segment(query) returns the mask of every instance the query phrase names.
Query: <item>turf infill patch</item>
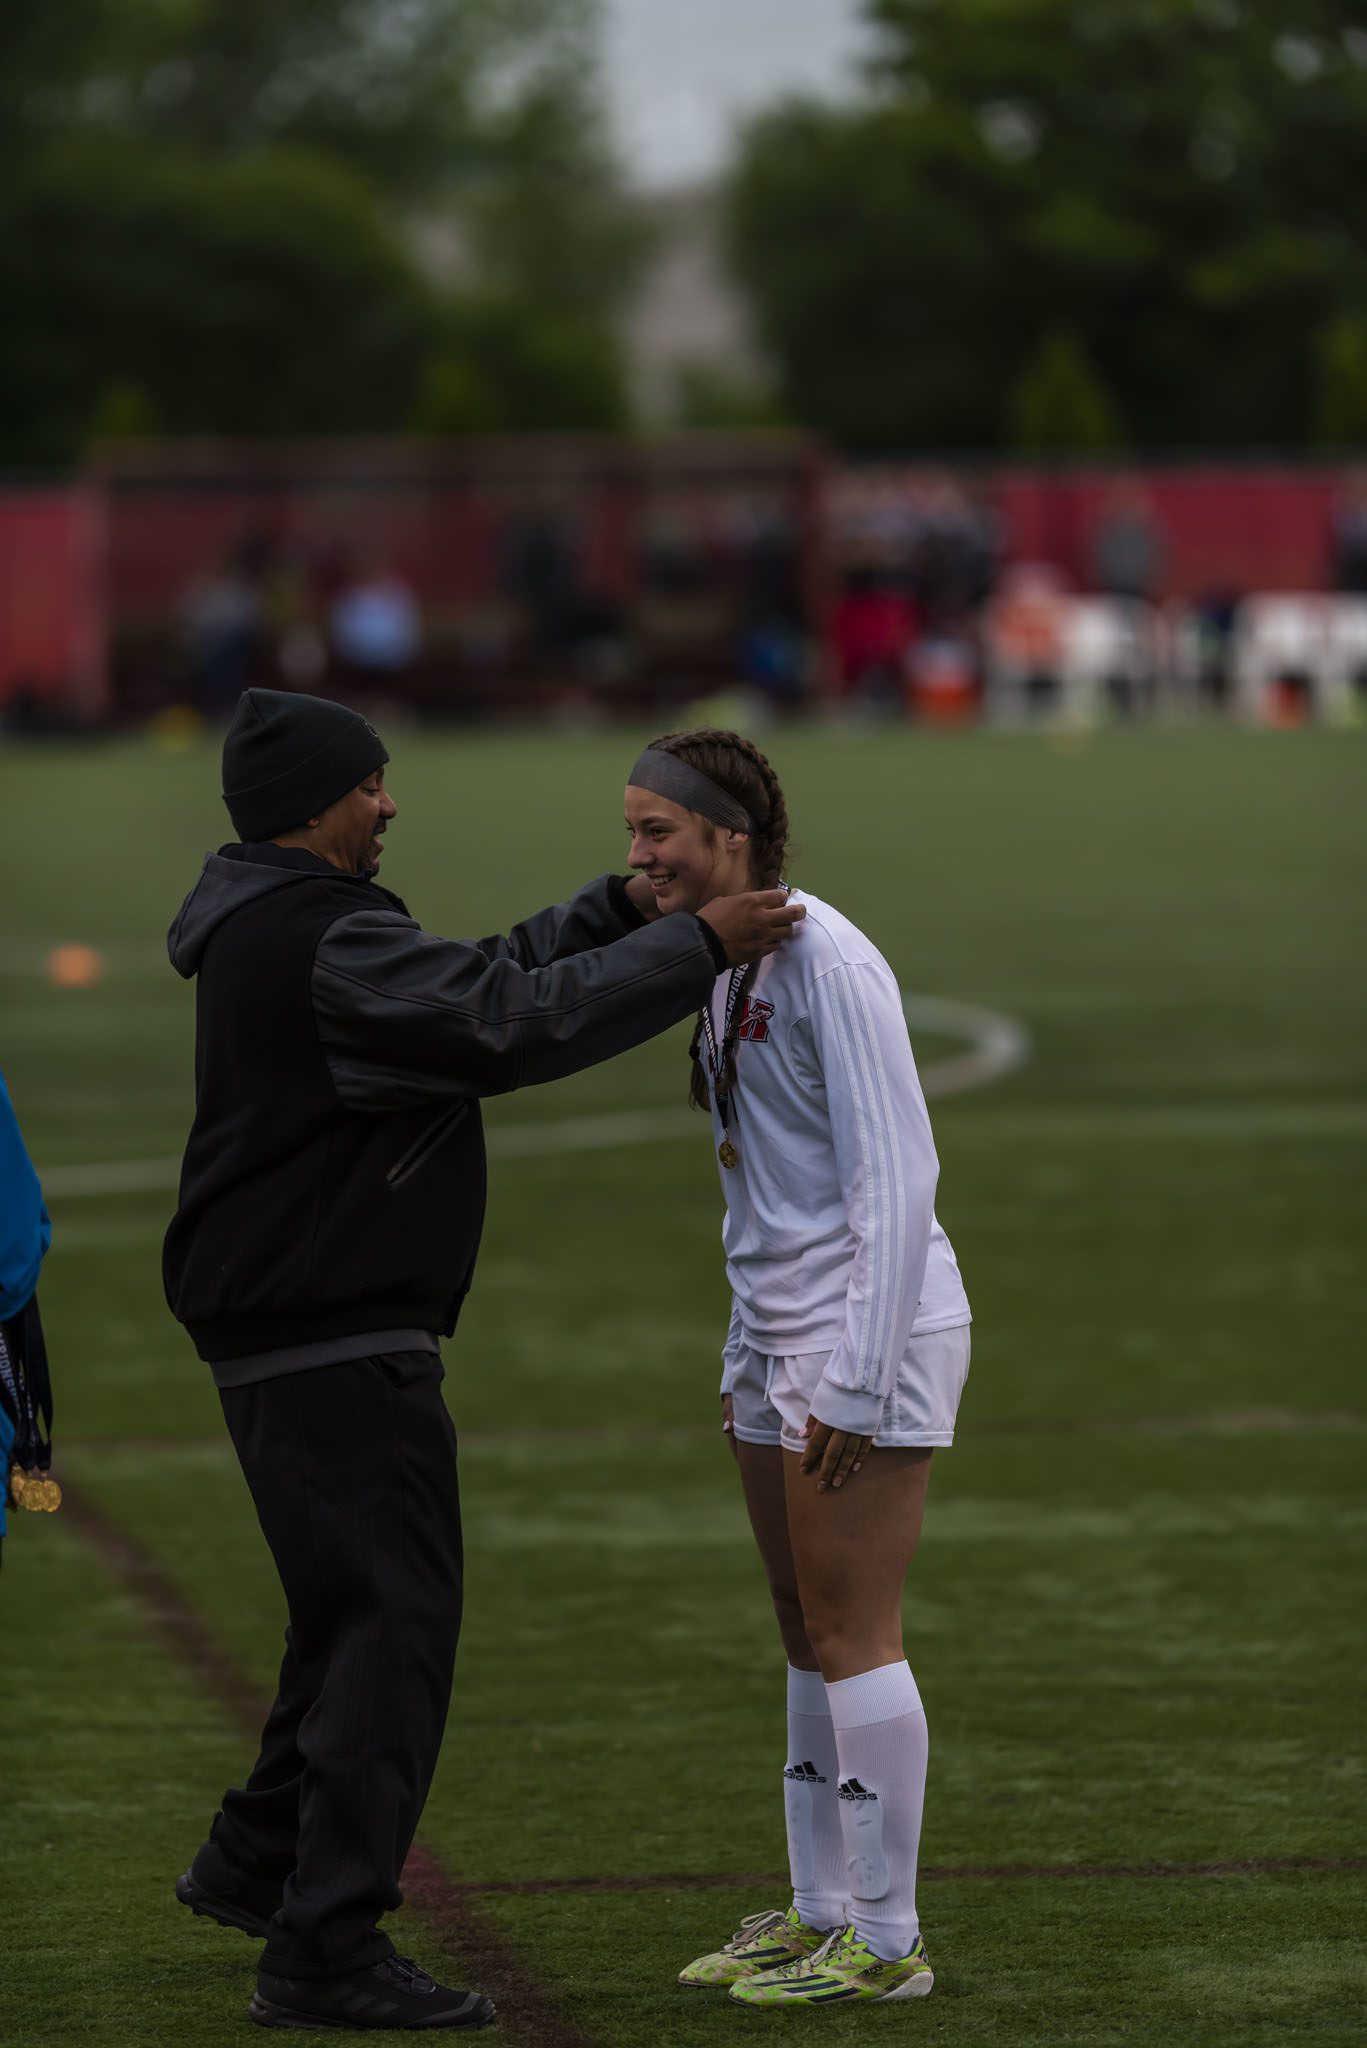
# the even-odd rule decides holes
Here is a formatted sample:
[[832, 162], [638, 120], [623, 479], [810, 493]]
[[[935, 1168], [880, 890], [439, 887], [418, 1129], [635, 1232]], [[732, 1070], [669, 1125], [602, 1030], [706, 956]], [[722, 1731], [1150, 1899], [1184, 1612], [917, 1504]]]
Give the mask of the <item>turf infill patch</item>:
[[[200, 1688], [215, 1700], [245, 1735], [255, 1740], [270, 1704], [219, 1643], [159, 1561], [86, 1494], [66, 1482], [63, 1507], [75, 1531], [96, 1550], [105, 1566], [120, 1580], [141, 1614]], [[528, 1971], [500, 1931], [481, 1914], [473, 1898], [482, 1887], [454, 1881], [431, 1850], [415, 1842], [402, 1873], [407, 1895], [437, 1935], [479, 1959], [482, 1986], [495, 2001], [504, 2023], [527, 2048], [595, 2048], [591, 2039], [572, 2022]]]
[[[930, 1866], [918, 1869], [918, 1883], [1068, 1879], [1121, 1880], [1259, 1875], [1299, 1872], [1367, 1871], [1367, 1857], [1343, 1858], [1286, 1857], [1197, 1863], [1009, 1865]], [[646, 1891], [761, 1889], [789, 1886], [788, 1872], [733, 1874], [718, 1873], [457, 1881], [457, 1888], [480, 1894], [624, 1893]]]
[[[1262, 1434], [1309, 1434], [1367, 1429], [1367, 1412], [1346, 1409], [1300, 1410], [1285, 1408], [1252, 1408], [1204, 1413], [1140, 1416], [1002, 1417], [968, 1420], [957, 1432], [961, 1441], [983, 1437], [1071, 1436], [1237, 1437]], [[689, 1444], [720, 1439], [719, 1425], [711, 1421], [697, 1424], [667, 1425], [616, 1423], [608, 1425], [526, 1427], [461, 1427], [461, 1445], [558, 1449], [567, 1444]], [[232, 1462], [233, 1452], [221, 1435], [185, 1437], [63, 1437], [63, 1450], [73, 1454], [97, 1454], [105, 1461], [112, 1457], [206, 1457], [212, 1462]]]
[[[675, 1873], [515, 1879], [455, 1879], [427, 1847], [415, 1843], [403, 1874], [408, 1896], [438, 1933], [445, 1933], [464, 1948], [478, 1948], [487, 1959], [485, 1974], [497, 1999], [500, 1979], [532, 2024], [527, 2039], [540, 2040], [533, 2012], [541, 2010], [556, 2030], [547, 2038], [571, 2048], [586, 2040], [555, 2013], [496, 1934], [491, 1936], [476, 1919], [470, 1901], [480, 1895], [746, 1889], [787, 1885], [787, 1873]], [[72, 1523], [125, 1585], [145, 1619], [163, 1635], [180, 1663], [247, 1735], [255, 1737], [269, 1704], [215, 1638], [158, 1560], [100, 1507], [68, 1482], [64, 1498]], [[1039, 1880], [1131, 1880], [1367, 1870], [1367, 1857], [1329, 1858], [1289, 1856], [1203, 1862], [1080, 1863], [925, 1866], [918, 1873], [922, 1883]]]

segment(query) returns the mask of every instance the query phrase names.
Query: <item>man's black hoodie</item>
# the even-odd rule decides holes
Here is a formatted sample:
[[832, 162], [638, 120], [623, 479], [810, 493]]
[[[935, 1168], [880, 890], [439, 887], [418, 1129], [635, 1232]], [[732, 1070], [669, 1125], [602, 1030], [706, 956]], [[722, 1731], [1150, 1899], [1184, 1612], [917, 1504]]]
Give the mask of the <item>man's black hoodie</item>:
[[208, 857], [169, 934], [171, 962], [184, 977], [197, 977], [196, 1114], [183, 1161], [178, 1209], [165, 1238], [164, 1275], [169, 1306], [211, 1364], [383, 1330], [452, 1331], [472, 1274], [484, 1214], [485, 1164], [478, 1098], [570, 1074], [648, 1039], [706, 1002], [724, 958], [716, 935], [696, 917], [676, 914], [644, 925], [618, 877], [606, 876], [498, 938], [453, 943], [422, 932], [396, 896], [299, 848], [230, 845]]

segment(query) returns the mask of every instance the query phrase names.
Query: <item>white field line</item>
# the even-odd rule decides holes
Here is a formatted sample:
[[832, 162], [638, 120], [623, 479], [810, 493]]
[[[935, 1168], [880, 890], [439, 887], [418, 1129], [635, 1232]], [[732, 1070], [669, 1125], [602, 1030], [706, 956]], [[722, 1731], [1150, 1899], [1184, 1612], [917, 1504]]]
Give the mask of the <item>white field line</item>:
[[[911, 1028], [968, 1040], [968, 1052], [926, 1065], [920, 1076], [926, 1097], [941, 1097], [984, 1086], [1025, 1063], [1030, 1053], [1029, 1034], [1018, 1020], [971, 1005], [929, 996], [906, 995], [902, 1003]], [[549, 1123], [522, 1123], [494, 1127], [486, 1137], [490, 1159], [545, 1157], [685, 1138], [698, 1132], [701, 1119], [687, 1107], [588, 1115]], [[42, 1176], [44, 1194], [57, 1200], [169, 1190], [178, 1186], [180, 1158], [56, 1167]]]
[[[1169, 1142], [1240, 1142], [1302, 1139], [1359, 1142], [1367, 1137], [1367, 1103], [1351, 1102], [1341, 1104], [1268, 1106], [1235, 1104], [1220, 1108], [1169, 1106], [1148, 1113], [1141, 1109], [1098, 1109], [1094, 1114], [1020, 1111], [1001, 1116], [978, 1116], [955, 1127], [954, 1143], [1116, 1143], [1145, 1138]], [[488, 1152], [493, 1159], [546, 1157], [696, 1136], [702, 1124], [696, 1113], [683, 1109], [618, 1113], [549, 1123], [506, 1126], [488, 1133]], [[42, 1176], [45, 1196], [61, 1200], [172, 1190], [178, 1185], [179, 1158], [59, 1167]], [[123, 1242], [124, 1238], [101, 1234], [90, 1243]], [[128, 1225], [127, 1242], [139, 1240], [138, 1227]]]
[[918, 1030], [966, 1040], [970, 1048], [966, 1053], [928, 1064], [921, 1072], [922, 1089], [929, 1100], [981, 1088], [1027, 1064], [1032, 1048], [1029, 1032], [1021, 1021], [1011, 1016], [946, 998], [904, 993], [901, 1002], [912, 1034]]
[[181, 1161], [178, 1157], [126, 1162], [112, 1162], [52, 1168], [40, 1176], [44, 1198], [61, 1199], [89, 1196], [109, 1196], [164, 1191], [178, 1186]]
[[[959, 1426], [959, 1442], [972, 1444], [986, 1438], [1067, 1438], [1194, 1437], [1239, 1438], [1256, 1435], [1367, 1433], [1367, 1411], [1270, 1408], [1160, 1416], [1006, 1417], [978, 1420]], [[705, 1442], [723, 1448], [718, 1422], [680, 1424], [586, 1424], [499, 1427], [461, 1426], [461, 1446], [477, 1445], [488, 1454], [543, 1452], [555, 1459], [567, 1443], [626, 1451], [637, 1445], [686, 1447]], [[119, 1473], [112, 1462], [126, 1457], [134, 1465], [154, 1456], [173, 1464], [237, 1467], [234, 1449], [220, 1432], [212, 1436], [152, 1438], [62, 1438], [62, 1456], [98, 1456], [106, 1476], [117, 1480]]]
[[[958, 1121], [953, 1142], [1117, 1142], [1130, 1140], [1243, 1142], [1294, 1139], [1356, 1141], [1367, 1136], [1367, 1102], [1351, 1100], [1295, 1103], [1105, 1104], [1090, 1108], [1022, 1108]], [[1029, 1056], [1029, 1035], [1015, 1019], [947, 999], [910, 995], [903, 1002], [912, 1028], [966, 1037], [970, 1051], [925, 1066], [920, 1074], [926, 1097], [941, 1099], [982, 1087], [1022, 1065]], [[702, 1122], [695, 1111], [677, 1107], [497, 1126], [488, 1133], [488, 1154], [494, 1160], [549, 1157], [696, 1137]], [[56, 1167], [42, 1177], [45, 1195], [60, 1200], [175, 1190], [181, 1161], [171, 1158]]]
[[1367, 1137], [1367, 1101], [1359, 1099], [1278, 1103], [1249, 1102], [1110, 1104], [1087, 1110], [1028, 1108], [968, 1116], [954, 1124], [953, 1145], [976, 1141], [993, 1143], [1151, 1140], [1189, 1142], [1205, 1140], [1240, 1142], [1291, 1139], [1359, 1141]]

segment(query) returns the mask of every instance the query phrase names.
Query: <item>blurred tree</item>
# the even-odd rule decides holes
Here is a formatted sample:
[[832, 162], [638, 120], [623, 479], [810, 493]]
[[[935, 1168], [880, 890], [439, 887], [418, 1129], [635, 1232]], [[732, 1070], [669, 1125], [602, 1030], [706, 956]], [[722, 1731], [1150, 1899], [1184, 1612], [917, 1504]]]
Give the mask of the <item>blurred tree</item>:
[[1330, 324], [1319, 337], [1316, 437], [1322, 445], [1338, 448], [1367, 446], [1367, 322], [1347, 314]]
[[599, 310], [625, 276], [629, 217], [604, 140], [594, 70], [595, 0], [159, 0], [103, 0], [121, 13], [125, 67], [102, 76], [93, 100], [70, 99], [65, 113], [210, 154], [291, 145], [338, 158], [366, 176], [398, 207], [419, 213], [453, 208], [472, 237], [483, 274], [563, 311]]
[[110, 419], [111, 392], [136, 391], [141, 409], [170, 433], [294, 434], [390, 425], [395, 392], [411, 393], [433, 321], [429, 296], [363, 181], [326, 159], [281, 150], [198, 164], [147, 146], [131, 151], [100, 137], [82, 137], [45, 155], [0, 203], [0, 238], [13, 311], [0, 326], [0, 450], [9, 462], [39, 462], [79, 448], [92, 434], [129, 423]]
[[499, 394], [472, 356], [448, 345], [430, 354], [424, 364], [413, 408], [406, 423], [413, 432], [424, 435], [448, 435], [496, 431], [501, 424]]
[[1075, 332], [1057, 327], [1047, 331], [1013, 391], [1010, 425], [1012, 445], [1023, 452], [1058, 451], [1102, 451], [1119, 447], [1123, 440], [1112, 404]]
[[467, 299], [444, 314], [442, 339], [428, 356], [408, 424], [419, 433], [553, 431], [570, 427], [580, 431], [617, 431], [627, 424], [624, 387], [615, 347], [598, 326], [566, 317], [552, 319], [515, 298]]
[[[7, 279], [7, 319], [0, 328], [0, 463], [68, 460], [122, 390], [171, 431], [303, 432], [400, 427], [415, 416], [452, 322], [483, 334], [493, 299], [516, 343], [505, 361], [489, 346], [478, 362], [487, 395], [469, 407], [508, 425], [587, 427], [622, 417], [624, 383], [612, 338], [612, 317], [641, 249], [603, 134], [592, 63], [593, 0], [62, 0], [6, 0], [0, 15], [0, 270]], [[459, 252], [444, 274], [425, 254], [441, 243]]]
[[101, 390], [88, 425], [90, 439], [100, 442], [144, 439], [162, 434], [165, 426], [161, 413], [143, 386], [130, 378], [114, 377]]
[[491, 154], [488, 170], [472, 181], [457, 210], [468, 223], [481, 278], [572, 320], [598, 319], [622, 305], [654, 243], [644, 213], [624, 191], [607, 143], [588, 68], [579, 73], [548, 77], [492, 115], [485, 132]]
[[1013, 437], [1013, 399], [1051, 331], [1073, 333], [1137, 446], [1305, 444], [1314, 427], [1314, 336], [1345, 310], [1367, 305], [1367, 25], [1332, 0], [868, 0], [877, 42], [864, 99], [852, 107], [789, 101], [750, 126], [729, 188], [729, 246], [795, 416], [855, 444], [916, 447], [999, 446]]
[[716, 361], [702, 358], [680, 363], [675, 374], [674, 416], [681, 428], [708, 431], [747, 431], [783, 429], [792, 427], [755, 373], [731, 369]]

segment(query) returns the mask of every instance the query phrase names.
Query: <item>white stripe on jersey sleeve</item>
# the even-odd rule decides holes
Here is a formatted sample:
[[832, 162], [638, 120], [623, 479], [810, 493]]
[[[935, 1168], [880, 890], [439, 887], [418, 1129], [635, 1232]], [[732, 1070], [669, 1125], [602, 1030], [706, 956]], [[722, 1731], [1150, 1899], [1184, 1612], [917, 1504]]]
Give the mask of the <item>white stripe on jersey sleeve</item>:
[[[854, 1116], [858, 1170], [863, 1183], [864, 1205], [865, 1288], [857, 1325], [852, 1332], [851, 1387], [868, 1392], [880, 1391], [878, 1363], [887, 1352], [899, 1290], [900, 1264], [895, 1255], [905, 1238], [905, 1191], [886, 1069], [864, 991], [854, 984], [848, 970], [835, 969], [825, 977], [826, 992]], [[832, 1075], [829, 1065], [824, 1069], [829, 1098]], [[842, 1160], [842, 1179], [850, 1176]], [[842, 1152], [837, 1131], [837, 1156]]]
[[929, 1247], [938, 1164], [901, 1009], [890, 977], [869, 966], [841, 964], [819, 977], [813, 988], [813, 1008], [837, 1162], [856, 1250], [850, 1276], [844, 1333], [829, 1361], [812, 1411], [836, 1427], [874, 1430], [915, 1321]]

